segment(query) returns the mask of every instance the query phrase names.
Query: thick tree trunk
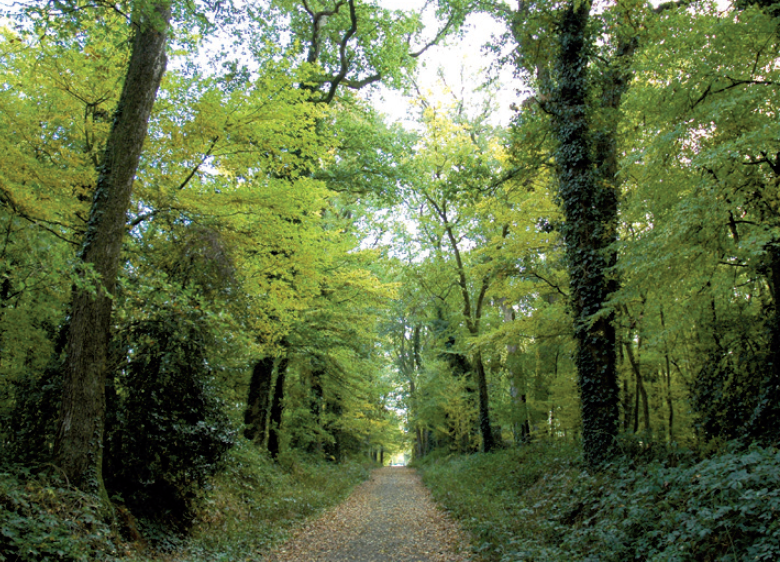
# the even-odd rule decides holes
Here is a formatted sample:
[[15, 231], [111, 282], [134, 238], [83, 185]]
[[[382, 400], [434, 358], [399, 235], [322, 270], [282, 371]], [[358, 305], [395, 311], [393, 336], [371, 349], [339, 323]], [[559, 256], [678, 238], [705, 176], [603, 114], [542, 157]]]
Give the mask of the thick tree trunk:
[[559, 27], [560, 47], [557, 62], [557, 85], [551, 105], [553, 113], [553, 128], [558, 141], [556, 157], [560, 199], [566, 221], [561, 230], [565, 241], [570, 279], [570, 303], [574, 318], [575, 338], [578, 344], [576, 359], [581, 400], [584, 457], [590, 466], [599, 465], [611, 455], [618, 429], [619, 399], [616, 370], [615, 331], [611, 313], [592, 322], [593, 315], [602, 312], [612, 285], [606, 274], [612, 260], [604, 253], [615, 238], [616, 220], [616, 196], [611, 185], [599, 185], [593, 159], [593, 141], [587, 112], [589, 93], [587, 70], [590, 46], [587, 39], [590, 5], [588, 1], [577, 3], [572, 1], [565, 10]]
[[283, 408], [284, 391], [288, 359], [286, 355], [279, 360], [277, 370], [277, 374], [270, 411], [268, 446], [268, 450], [272, 458], [277, 458], [280, 451], [281, 431], [281, 427]]
[[67, 339], [67, 357], [64, 369], [63, 395], [55, 447], [55, 458], [72, 485], [105, 495], [102, 474], [102, 453], [105, 411], [105, 385], [107, 354], [111, 324], [112, 298], [115, 288], [132, 188], [148, 126], [150, 115], [166, 65], [165, 47], [171, 12], [170, 2], [157, 2], [148, 6], [147, 11], [134, 18], [138, 28], [135, 33], [127, 74], [101, 164], [84, 242], [80, 255], [82, 262], [99, 276], [101, 285], [94, 294], [85, 288], [74, 287], [71, 315]]
[[246, 438], [261, 446], [265, 445], [266, 439], [273, 381], [274, 357], [268, 356], [258, 361], [254, 366], [250, 384], [244, 419], [246, 427], [244, 433]]

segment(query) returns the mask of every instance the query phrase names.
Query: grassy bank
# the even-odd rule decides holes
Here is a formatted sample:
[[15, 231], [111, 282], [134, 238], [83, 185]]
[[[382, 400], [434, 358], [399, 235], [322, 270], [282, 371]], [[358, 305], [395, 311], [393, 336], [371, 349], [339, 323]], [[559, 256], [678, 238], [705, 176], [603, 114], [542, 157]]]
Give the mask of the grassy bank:
[[144, 562], [255, 561], [270, 546], [283, 539], [287, 531], [298, 522], [345, 498], [356, 484], [368, 477], [369, 467], [358, 463], [330, 464], [299, 456], [285, 456], [276, 464], [245, 442], [239, 444], [230, 452], [222, 471], [213, 478], [197, 500], [196, 518], [188, 537], [175, 536], [135, 520], [124, 510], [118, 508], [115, 525], [108, 524], [99, 516], [100, 507], [95, 499], [71, 488], [48, 466], [37, 472], [8, 467], [0, 468], [0, 562], [86, 562], [103, 561]]
[[776, 449], [754, 448], [747, 451], [726, 452], [702, 461], [685, 452], [646, 453], [621, 458], [597, 475], [585, 471], [576, 445], [539, 443], [486, 455], [432, 458], [419, 464], [425, 480], [437, 499], [454, 514], [471, 533], [478, 560], [494, 562], [546, 561], [565, 562], [688, 561], [695, 562], [780, 560], [780, 454]]

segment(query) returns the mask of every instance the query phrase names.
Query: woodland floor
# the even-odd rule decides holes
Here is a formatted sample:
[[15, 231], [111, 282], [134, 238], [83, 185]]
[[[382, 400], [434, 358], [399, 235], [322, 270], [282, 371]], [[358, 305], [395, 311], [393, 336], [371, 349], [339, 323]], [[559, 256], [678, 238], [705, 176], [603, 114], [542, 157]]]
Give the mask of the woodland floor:
[[357, 487], [347, 500], [304, 526], [289, 540], [265, 558], [266, 562], [464, 562], [470, 560], [465, 533], [435, 504], [416, 471], [405, 467], [385, 467], [374, 471], [370, 479]]

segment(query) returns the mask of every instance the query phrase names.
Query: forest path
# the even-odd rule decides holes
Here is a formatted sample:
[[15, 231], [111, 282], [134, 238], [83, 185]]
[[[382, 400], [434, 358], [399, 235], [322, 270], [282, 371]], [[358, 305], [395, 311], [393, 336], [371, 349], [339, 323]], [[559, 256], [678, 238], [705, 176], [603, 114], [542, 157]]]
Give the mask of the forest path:
[[469, 560], [466, 536], [451, 519], [436, 506], [415, 470], [404, 467], [384, 467], [373, 472], [369, 480], [357, 487], [347, 500], [306, 525], [289, 540], [263, 560], [270, 562], [465, 562]]

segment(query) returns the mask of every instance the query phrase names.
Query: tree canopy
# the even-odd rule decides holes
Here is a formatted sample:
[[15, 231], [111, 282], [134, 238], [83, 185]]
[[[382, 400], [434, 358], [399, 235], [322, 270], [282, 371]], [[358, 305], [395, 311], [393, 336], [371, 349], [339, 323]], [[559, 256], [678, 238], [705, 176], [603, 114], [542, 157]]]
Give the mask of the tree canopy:
[[[622, 439], [680, 444], [705, 450], [725, 441], [776, 443], [780, 433], [780, 215], [779, 26], [776, 4], [741, 2], [728, 6], [684, 1], [659, 4], [620, 0], [597, 6], [588, 1], [436, 2], [417, 9], [395, 9], [374, 0], [280, 0], [252, 4], [137, 0], [118, 4], [72, 1], [21, 5], [0, 29], [0, 462], [55, 463], [76, 486], [107, 498], [118, 493], [132, 510], [186, 528], [196, 492], [239, 440], [274, 458], [297, 452], [337, 462], [351, 455], [421, 458], [435, 450], [485, 452], [544, 439], [581, 442], [588, 467], [596, 470], [619, 450]], [[418, 79], [427, 53], [448, 53], [475, 13], [491, 16], [496, 31], [483, 53], [494, 65], [456, 85], [443, 77], [428, 91]], [[510, 124], [496, 120], [496, 69], [509, 68], [522, 82]], [[394, 89], [411, 101], [406, 122], [396, 123], [371, 102], [379, 88]]]

